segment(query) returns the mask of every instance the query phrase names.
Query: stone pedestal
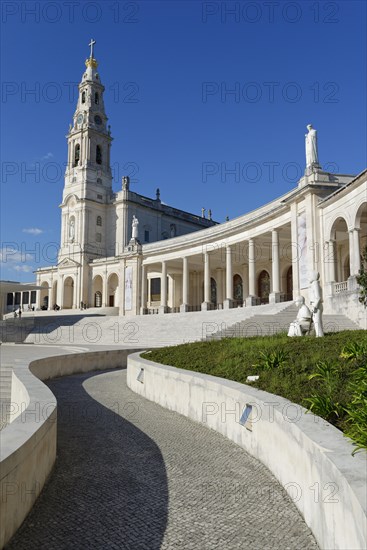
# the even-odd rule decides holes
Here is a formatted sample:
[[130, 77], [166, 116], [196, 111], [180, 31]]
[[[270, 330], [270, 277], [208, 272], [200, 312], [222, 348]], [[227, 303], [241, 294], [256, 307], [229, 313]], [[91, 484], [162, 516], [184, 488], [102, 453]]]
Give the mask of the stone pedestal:
[[358, 285], [356, 277], [357, 276], [350, 276], [347, 281], [348, 291], [353, 291], [357, 290], [359, 285]]
[[225, 299], [223, 302], [223, 309], [231, 309], [233, 306], [233, 300], [229, 299]]
[[332, 296], [334, 291], [334, 282], [326, 282], [324, 286], [324, 293], [325, 297], [328, 296]]
[[130, 252], [141, 253], [142, 247], [142, 246], [139, 240], [134, 238], [133, 238], [131, 239], [130, 239], [127, 249]]
[[254, 306], [257, 305], [257, 297], [255, 296], [249, 296], [245, 299], [245, 303], [246, 307], [250, 306]]
[[166, 306], [162, 306], [164, 305], [158, 307], [160, 308], [158, 309], [159, 313], [160, 314], [164, 314], [168, 312], [168, 307]]
[[189, 305], [187, 304], [181, 304], [180, 307], [180, 313], [187, 312], [189, 311]]
[[273, 304], [281, 302], [281, 293], [279, 292], [273, 292], [269, 294], [269, 304]]
[[201, 311], [209, 311], [211, 308], [211, 302], [203, 302], [201, 305]]

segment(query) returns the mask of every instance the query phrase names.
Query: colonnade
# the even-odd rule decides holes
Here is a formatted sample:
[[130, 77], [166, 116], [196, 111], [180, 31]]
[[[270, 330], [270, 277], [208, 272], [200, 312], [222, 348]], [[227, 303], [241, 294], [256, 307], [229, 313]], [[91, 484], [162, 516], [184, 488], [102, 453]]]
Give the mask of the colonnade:
[[[255, 305], [259, 303], [259, 298], [257, 288], [257, 270], [259, 265], [264, 265], [264, 260], [256, 258], [256, 240], [252, 238], [246, 241], [247, 249], [247, 262], [239, 263], [235, 256], [234, 245], [224, 246], [225, 256], [223, 267], [218, 267], [218, 258], [213, 251], [206, 251], [199, 255], [185, 255], [175, 260], [162, 260], [157, 270], [156, 263], [143, 263], [141, 269], [141, 311], [145, 312], [151, 308], [158, 309], [161, 314], [169, 311], [168, 300], [167, 275], [170, 275], [169, 262], [175, 262], [174, 273], [177, 273], [177, 264], [181, 262], [180, 273], [180, 305], [176, 304], [177, 296], [171, 297], [171, 307], [178, 308], [182, 312], [188, 311], [194, 307], [200, 306], [201, 310], [213, 309], [212, 290], [213, 279], [216, 283], [217, 299], [218, 304], [226, 310], [238, 305], [234, 295], [234, 276], [239, 275], [242, 281], [242, 300], [247, 305]], [[279, 229], [273, 229], [271, 233], [271, 266], [267, 265], [271, 286], [269, 297], [271, 303], [279, 302], [286, 298], [287, 289], [281, 289], [281, 265], [279, 235]], [[155, 307], [150, 298], [148, 290], [149, 270], [150, 266], [153, 273], [160, 273], [160, 298]], [[298, 259], [295, 253], [293, 258], [288, 258], [286, 267], [291, 267]], [[198, 305], [199, 297], [200, 293], [202, 301]], [[190, 271], [190, 258], [193, 265]], [[197, 269], [198, 261], [201, 269]], [[200, 292], [200, 284], [202, 284], [202, 292]]]

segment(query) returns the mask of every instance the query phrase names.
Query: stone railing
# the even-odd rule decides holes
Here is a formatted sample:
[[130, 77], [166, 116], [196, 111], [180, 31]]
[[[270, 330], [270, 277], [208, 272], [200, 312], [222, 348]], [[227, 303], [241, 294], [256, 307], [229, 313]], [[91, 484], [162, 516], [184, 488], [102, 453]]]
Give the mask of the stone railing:
[[[367, 482], [366, 453], [361, 452], [352, 457], [353, 446], [340, 431], [320, 418], [307, 413], [305, 409], [285, 399], [239, 383], [203, 374], [154, 363], [141, 358], [139, 353], [128, 357], [127, 384], [133, 391], [165, 407], [206, 425], [232, 440], [266, 465], [290, 495], [313, 533], [320, 547], [326, 550], [361, 550], [367, 548], [367, 532], [366, 528], [367, 506], [366, 486]], [[246, 509], [244, 509], [244, 521], [246, 521]]]
[[343, 292], [347, 292], [348, 290], [348, 281], [344, 281], [342, 282], [338, 282], [334, 284], [334, 292], [337, 294]]

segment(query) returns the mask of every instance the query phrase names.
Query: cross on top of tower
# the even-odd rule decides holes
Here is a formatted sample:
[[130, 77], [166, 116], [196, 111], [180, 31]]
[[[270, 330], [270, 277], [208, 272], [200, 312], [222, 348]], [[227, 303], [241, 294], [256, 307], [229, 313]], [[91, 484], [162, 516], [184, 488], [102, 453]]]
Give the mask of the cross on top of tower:
[[94, 55], [93, 48], [95, 43], [96, 45], [96, 41], [92, 38], [89, 44], [87, 45], [89, 45], [91, 49], [90, 54], [90, 58], [93, 58], [94, 57], [93, 53]]

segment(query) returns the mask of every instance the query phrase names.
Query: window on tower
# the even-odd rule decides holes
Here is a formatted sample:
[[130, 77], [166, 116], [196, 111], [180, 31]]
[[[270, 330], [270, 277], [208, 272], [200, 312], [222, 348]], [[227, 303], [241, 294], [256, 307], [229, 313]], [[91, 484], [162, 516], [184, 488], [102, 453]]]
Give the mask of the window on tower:
[[99, 102], [99, 93], [97, 92], [95, 92], [95, 98], [94, 96], [95, 101], [95, 105], [96, 103], [98, 106]]
[[96, 225], [98, 226], [102, 226], [102, 218], [101, 216], [97, 216]]
[[102, 163], [102, 149], [100, 145], [97, 145], [96, 148], [96, 163], [101, 165]]
[[74, 159], [74, 166], [77, 166], [79, 164], [80, 156], [80, 144], [76, 144], [75, 146]]
[[84, 104], [86, 100], [86, 95], [84, 90], [82, 93], [82, 103]]

